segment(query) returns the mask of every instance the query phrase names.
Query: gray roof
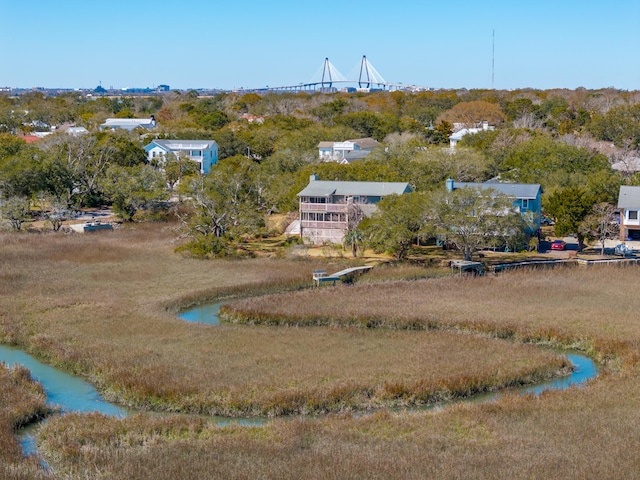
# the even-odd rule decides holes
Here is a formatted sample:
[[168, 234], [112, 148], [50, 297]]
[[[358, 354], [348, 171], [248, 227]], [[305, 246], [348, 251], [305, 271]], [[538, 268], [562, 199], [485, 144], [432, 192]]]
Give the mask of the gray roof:
[[402, 182], [368, 182], [346, 181], [325, 181], [316, 180], [310, 181], [309, 185], [298, 194], [298, 196], [317, 196], [315, 197], [335, 195], [381, 196], [381, 197], [393, 194], [400, 194], [412, 192], [412, 190], [408, 183]]
[[353, 162], [351, 161], [362, 159], [368, 156], [370, 152], [370, 150], [353, 150], [355, 151], [347, 152], [344, 156], [344, 160], [345, 160], [349, 163]]
[[216, 144], [215, 140], [182, 140], [178, 139], [162, 140], [157, 139], [152, 142], [168, 151], [175, 150], [194, 150], [207, 149]]
[[511, 196], [520, 199], [536, 199], [541, 190], [541, 186], [538, 184], [523, 184], [509, 183], [487, 182], [483, 183], [463, 182], [454, 182], [454, 189], [467, 187], [485, 189], [490, 188], [494, 189], [503, 194]]
[[618, 208], [635, 208], [640, 209], [640, 186], [621, 186], [620, 188], [618, 202]]

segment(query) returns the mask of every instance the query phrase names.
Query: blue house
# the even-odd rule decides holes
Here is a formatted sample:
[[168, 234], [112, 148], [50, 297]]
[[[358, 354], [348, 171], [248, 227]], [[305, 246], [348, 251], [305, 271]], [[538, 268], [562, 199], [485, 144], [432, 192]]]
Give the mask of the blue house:
[[456, 182], [450, 178], [446, 180], [447, 191], [452, 191], [457, 189], [466, 187], [480, 189], [492, 189], [513, 198], [513, 206], [523, 215], [527, 215], [534, 222], [532, 226], [528, 228], [526, 233], [530, 234], [534, 234], [540, 229], [541, 213], [541, 201], [542, 189], [539, 184], [530, 184], [502, 183], [491, 181], [482, 183], [468, 182]]
[[213, 140], [155, 140], [144, 147], [148, 157], [149, 162], [158, 161], [159, 158], [163, 158], [170, 154], [172, 154], [179, 158], [186, 158], [199, 164], [201, 173], [206, 174], [210, 173], [211, 167], [218, 162], [218, 144]]

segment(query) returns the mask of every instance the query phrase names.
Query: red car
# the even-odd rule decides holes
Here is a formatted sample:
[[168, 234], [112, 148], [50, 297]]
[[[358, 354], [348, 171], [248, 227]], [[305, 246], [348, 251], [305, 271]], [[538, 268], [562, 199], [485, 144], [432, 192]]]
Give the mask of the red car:
[[566, 246], [566, 242], [562, 240], [558, 239], [559, 240], [554, 240], [551, 244], [551, 250], [558, 250], [560, 251], [565, 250]]

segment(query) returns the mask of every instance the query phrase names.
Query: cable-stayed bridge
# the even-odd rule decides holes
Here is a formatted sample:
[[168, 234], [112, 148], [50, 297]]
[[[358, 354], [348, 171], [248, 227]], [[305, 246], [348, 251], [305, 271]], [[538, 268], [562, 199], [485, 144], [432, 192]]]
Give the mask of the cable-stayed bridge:
[[[350, 73], [351, 79], [344, 76], [326, 57], [322, 66], [316, 73], [308, 83], [302, 83], [295, 85], [259, 88], [255, 89], [241, 89], [241, 91], [264, 92], [287, 92], [310, 91], [333, 92], [341, 90], [352, 91], [371, 91], [386, 90], [390, 91], [397, 90], [417, 91], [430, 90], [426, 87], [396, 83], [388, 83], [369, 61], [366, 56], [363, 56], [358, 69], [354, 69], [356, 73]], [[357, 80], [355, 77], [357, 73]]]

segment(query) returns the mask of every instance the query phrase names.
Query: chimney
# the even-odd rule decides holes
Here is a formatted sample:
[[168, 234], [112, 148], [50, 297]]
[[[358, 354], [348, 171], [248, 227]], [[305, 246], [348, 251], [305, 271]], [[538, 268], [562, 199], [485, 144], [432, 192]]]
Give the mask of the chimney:
[[448, 192], [452, 192], [454, 189], [454, 181], [452, 178], [448, 178], [447, 180], [446, 178], [446, 189]]
[[150, 114], [151, 124], [154, 126], [156, 126], [156, 120], [154, 115], [152, 114], [151, 116]]
[[315, 174], [310, 175], [310, 182], [317, 181], [318, 179], [318, 178], [317, 174], [313, 173]]
[[487, 121], [483, 121], [482, 124], [482, 129], [485, 130], [485, 131], [489, 129], [489, 122]]

